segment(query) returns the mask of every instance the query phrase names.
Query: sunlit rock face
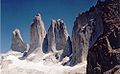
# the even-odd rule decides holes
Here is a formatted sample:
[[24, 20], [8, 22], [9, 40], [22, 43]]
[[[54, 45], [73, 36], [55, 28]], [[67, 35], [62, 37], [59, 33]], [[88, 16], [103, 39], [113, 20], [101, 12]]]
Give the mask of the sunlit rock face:
[[48, 52], [55, 52], [61, 50], [63, 51], [63, 55], [65, 56], [69, 56], [71, 53], [72, 52], [71, 41], [67, 31], [67, 29], [64, 22], [62, 22], [64, 21], [59, 19], [57, 20], [52, 20], [50, 27], [49, 27], [47, 35], [48, 39]]
[[12, 34], [12, 40], [11, 49], [14, 51], [22, 52], [22, 53], [28, 49], [28, 46], [27, 45], [23, 40], [21, 36], [20, 31], [19, 29], [15, 29]]
[[89, 11], [86, 12], [81, 14], [77, 17], [76, 16], [76, 20], [75, 20], [73, 29], [72, 34], [72, 44], [73, 54], [72, 58], [71, 65], [75, 65], [76, 64], [84, 61], [88, 59], [86, 59], [87, 57], [88, 49], [94, 44], [97, 39], [103, 32], [103, 22], [101, 16], [99, 14], [100, 11], [96, 8], [95, 7], [91, 7]]
[[43, 21], [42, 21], [40, 13], [39, 15], [38, 13], [35, 17], [31, 26], [30, 33], [30, 51], [29, 49], [28, 54], [32, 53], [33, 51], [38, 53], [42, 53], [42, 47], [43, 41], [45, 37], [46, 33]]

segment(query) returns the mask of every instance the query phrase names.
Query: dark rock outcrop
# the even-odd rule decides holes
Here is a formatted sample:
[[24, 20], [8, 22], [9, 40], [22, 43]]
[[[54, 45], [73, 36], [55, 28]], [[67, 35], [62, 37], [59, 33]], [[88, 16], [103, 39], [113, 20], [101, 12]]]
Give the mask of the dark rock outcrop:
[[91, 7], [89, 11], [86, 12], [79, 15], [76, 19], [74, 23], [74, 25], [72, 33], [72, 46], [73, 52], [72, 59], [70, 63], [72, 64], [70, 65], [76, 65], [74, 64], [80, 63], [83, 61], [87, 60], [87, 74], [101, 74], [113, 68], [118, 65], [120, 65], [120, 0], [108, 0], [102, 1], [98, 0], [96, 6]]
[[25, 52], [28, 48], [27, 44], [24, 42], [21, 36], [20, 31], [19, 29], [15, 29], [12, 34], [12, 40], [11, 49], [14, 51], [21, 52], [21, 53]]
[[[87, 63], [87, 74], [104, 74], [102, 73], [107, 74], [105, 73], [109, 74], [120, 73], [120, 71], [117, 70], [120, 70], [120, 67], [118, 65], [120, 65], [120, 0], [104, 0], [106, 1], [101, 2], [103, 1], [98, 1], [96, 7], [94, 8], [96, 8], [100, 11], [99, 15], [101, 16], [103, 23], [104, 28], [103, 33], [103, 34], [98, 37], [96, 41], [90, 48], [88, 52]], [[118, 66], [117, 68], [114, 67]]]
[[92, 45], [93, 47], [93, 45], [97, 39], [103, 32], [103, 22], [101, 16], [99, 14], [100, 11], [96, 8], [95, 7], [91, 7], [89, 11], [86, 12], [79, 15], [76, 19], [74, 23], [74, 25], [72, 33], [72, 44], [73, 54], [72, 58], [71, 65], [75, 65], [75, 64], [88, 60], [86, 59], [87, 57], [88, 50]]
[[116, 66], [113, 68], [103, 73], [104, 74], [120, 74], [120, 65], [119, 65], [117, 66]]

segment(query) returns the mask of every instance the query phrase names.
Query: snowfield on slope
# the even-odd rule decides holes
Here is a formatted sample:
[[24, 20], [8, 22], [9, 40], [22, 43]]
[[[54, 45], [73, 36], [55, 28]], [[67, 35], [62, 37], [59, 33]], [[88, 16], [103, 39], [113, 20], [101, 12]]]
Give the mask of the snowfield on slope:
[[[22, 54], [20, 53], [11, 51], [11, 52], [6, 53], [4, 54], [0, 54], [0, 69], [1, 67], [0, 72], [0, 74], [85, 74], [86, 68], [86, 61], [77, 65], [72, 67], [68, 66], [63, 66], [58, 63], [56, 64], [52, 64], [48, 62], [47, 62], [48, 64], [47, 65], [43, 63], [47, 63], [43, 60], [37, 61], [31, 61], [24, 59], [26, 60], [22, 60], [18, 59], [20, 58]], [[50, 54], [46, 54], [41, 58], [44, 58], [48, 56]]]

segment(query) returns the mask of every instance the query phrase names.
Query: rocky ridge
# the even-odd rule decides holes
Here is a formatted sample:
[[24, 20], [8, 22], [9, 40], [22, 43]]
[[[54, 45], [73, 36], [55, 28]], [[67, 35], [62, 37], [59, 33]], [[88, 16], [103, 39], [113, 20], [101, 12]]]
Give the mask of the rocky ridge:
[[83, 61], [88, 60], [86, 59], [87, 57], [88, 49], [91, 48], [96, 41], [97, 39], [103, 32], [104, 27], [103, 26], [103, 22], [101, 16], [99, 14], [100, 11], [96, 8], [94, 6], [90, 8], [90, 10], [85, 12], [81, 14], [77, 17], [76, 16], [76, 20], [75, 20], [73, 29], [72, 34], [72, 44], [73, 54], [72, 58], [71, 65], [74, 65]]
[[[119, 17], [120, 11], [119, 13], [120, 9], [120, 1], [118, 0], [105, 0], [104, 2], [100, 1], [99, 0], [96, 6], [97, 10], [98, 8], [100, 12], [99, 15], [101, 15], [101, 17], [103, 21], [104, 31], [103, 29], [103, 34], [99, 36], [93, 46], [89, 49], [88, 53], [87, 62], [88, 60], [87, 65], [87, 74], [91, 74], [92, 73], [97, 74], [101, 74], [105, 73], [106, 74], [106, 71], [112, 69], [113, 67], [114, 72], [110, 72], [107, 74], [113, 74], [118, 70], [120, 69], [120, 67], [119, 66], [114, 70], [114, 68], [115, 66], [120, 65], [120, 15]], [[117, 72], [120, 73], [119, 71]], [[94, 56], [95, 55], [97, 56]]]

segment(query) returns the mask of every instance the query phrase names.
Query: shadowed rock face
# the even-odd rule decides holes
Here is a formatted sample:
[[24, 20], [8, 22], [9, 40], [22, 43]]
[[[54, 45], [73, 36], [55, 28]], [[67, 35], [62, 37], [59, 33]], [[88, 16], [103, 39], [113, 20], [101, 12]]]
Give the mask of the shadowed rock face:
[[69, 56], [70, 55], [72, 50], [70, 37], [69, 36], [64, 22], [62, 22], [64, 21], [59, 19], [57, 20], [52, 20], [52, 22], [48, 30], [47, 36], [48, 40], [48, 52], [53, 52], [57, 51], [62, 50], [64, 54], [64, 56]]
[[72, 33], [72, 48], [73, 53], [71, 63], [71, 65], [74, 65], [83, 61], [87, 60], [87, 73], [90, 74], [99, 74], [103, 73], [108, 70], [111, 69], [117, 65], [120, 65], [120, 1], [118, 0], [110, 0], [100, 1], [100, 0], [96, 3], [98, 4], [94, 7], [91, 7], [89, 11], [86, 12], [79, 15], [76, 19], [74, 23], [74, 25]]
[[43, 41], [42, 50], [44, 53], [48, 53], [48, 38], [47, 33]]
[[42, 52], [42, 47], [43, 41], [45, 37], [46, 33], [44, 26], [44, 24], [41, 18], [41, 15], [39, 14], [38, 13], [35, 17], [31, 26], [30, 33], [31, 37], [30, 35], [30, 50], [28, 52], [29, 54], [33, 52], [33, 51], [36, 52], [40, 52], [38, 53]]
[[19, 29], [15, 29], [12, 34], [12, 40], [11, 49], [14, 51], [22, 52], [22, 53], [27, 50], [27, 44], [25, 44], [21, 36]]
[[78, 63], [82, 62], [86, 60], [87, 56], [88, 49], [92, 46], [93, 46], [93, 45], [97, 39], [103, 32], [103, 23], [102, 19], [99, 14], [100, 11], [96, 8], [95, 7], [91, 7], [89, 11], [86, 12], [79, 15], [76, 19], [74, 23], [74, 25], [72, 33], [72, 44], [73, 54], [72, 58], [71, 65], [74, 65]]
[[99, 14], [99, 16], [100, 14], [103, 22], [104, 29], [103, 32], [103, 34], [98, 37], [96, 41], [93, 45], [89, 50], [88, 52], [87, 63], [87, 74], [112, 74], [117, 73], [115, 74], [119, 73], [118, 74], [120, 73], [120, 65], [119, 67], [120, 63], [120, 0], [106, 0], [103, 2], [98, 1], [97, 5], [96, 6], [97, 10], [98, 8], [100, 12], [101, 11]]

